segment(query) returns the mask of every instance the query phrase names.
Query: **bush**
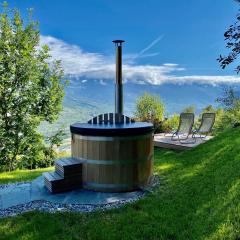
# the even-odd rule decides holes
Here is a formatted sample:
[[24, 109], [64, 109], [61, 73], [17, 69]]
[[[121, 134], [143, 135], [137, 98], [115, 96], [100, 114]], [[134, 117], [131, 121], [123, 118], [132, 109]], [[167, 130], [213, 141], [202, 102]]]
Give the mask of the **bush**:
[[189, 106], [183, 109], [182, 112], [183, 113], [195, 113], [196, 109], [197, 108], [193, 105], [192, 105], [190, 106]]
[[178, 114], [174, 114], [174, 115], [170, 117], [163, 121], [162, 128], [162, 132], [169, 132], [176, 131], [178, 127], [179, 123], [179, 116]]
[[237, 93], [234, 88], [230, 87], [227, 88], [223, 89], [223, 96], [219, 98], [216, 101], [221, 104], [220, 105], [222, 108], [222, 112], [219, 112], [220, 117], [221, 116], [220, 120], [218, 124], [218, 131], [223, 131], [224, 129], [233, 127], [238, 126], [240, 125], [240, 97]]
[[[44, 149], [45, 164], [48, 164], [44, 167], [52, 166], [54, 162], [54, 160], [57, 156], [57, 154], [55, 150], [55, 148], [60, 146], [61, 145], [63, 140], [65, 136], [66, 135], [62, 129], [61, 129], [52, 136], [51, 136], [46, 139], [47, 143], [47, 147], [46, 145]], [[43, 167], [42, 165], [41, 167]]]
[[156, 95], [153, 95], [149, 93], [145, 92], [144, 94], [137, 99], [136, 103], [136, 107], [135, 118], [138, 120], [142, 121], [149, 122], [153, 123], [155, 130], [157, 129], [162, 122], [163, 121], [164, 109], [164, 105], [160, 97]]

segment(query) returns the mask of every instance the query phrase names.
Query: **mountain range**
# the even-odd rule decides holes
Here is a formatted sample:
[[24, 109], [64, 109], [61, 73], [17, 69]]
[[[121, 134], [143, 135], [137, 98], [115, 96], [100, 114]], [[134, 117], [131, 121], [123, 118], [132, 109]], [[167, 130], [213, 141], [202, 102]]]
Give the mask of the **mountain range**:
[[[63, 110], [60, 115], [58, 120], [53, 124], [51, 125], [44, 123], [40, 126], [40, 131], [47, 135], [50, 135], [58, 129], [63, 128], [69, 137], [69, 126], [70, 124], [78, 121], [85, 122], [92, 117], [101, 113], [114, 112], [114, 100], [115, 90], [114, 81], [107, 81], [83, 79], [76, 78], [69, 76], [69, 84], [66, 88], [64, 101], [63, 104]], [[145, 92], [148, 92], [160, 96], [165, 105], [165, 115], [170, 115], [174, 113], [179, 113], [186, 107], [193, 104], [196, 108], [196, 114], [200, 113], [201, 109], [208, 105], [218, 106], [215, 99], [222, 95], [223, 89], [227, 85], [196, 84], [198, 83], [184, 84], [163, 84], [159, 85], [141, 84], [126, 82], [124, 85], [124, 113], [130, 116], [134, 115], [136, 99]], [[233, 85], [238, 90], [240, 90], [240, 85]]]

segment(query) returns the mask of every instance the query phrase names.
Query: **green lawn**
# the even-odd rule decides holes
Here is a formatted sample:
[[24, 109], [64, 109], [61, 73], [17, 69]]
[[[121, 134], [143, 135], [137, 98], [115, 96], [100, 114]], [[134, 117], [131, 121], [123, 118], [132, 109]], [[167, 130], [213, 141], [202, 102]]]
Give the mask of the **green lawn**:
[[[240, 240], [240, 128], [227, 132], [204, 144], [190, 151], [180, 153], [155, 149], [155, 173], [161, 177], [161, 184], [156, 191], [136, 203], [114, 210], [103, 212], [97, 212], [89, 214], [67, 213], [59, 213], [53, 214], [34, 212], [0, 220], [0, 239], [98, 239], [110, 240], [121, 239], [166, 239], [170, 240], [181, 239], [185, 240], [210, 239], [227, 239]], [[0, 175], [1, 182], [20, 180], [28, 180], [40, 174], [42, 170], [33, 172], [19, 172]]]
[[29, 181], [37, 177], [42, 174], [42, 173], [46, 171], [50, 171], [53, 170], [53, 167], [49, 167], [49, 168], [42, 169], [38, 169], [29, 171], [30, 170], [21, 170], [10, 172], [0, 173], [0, 184], [5, 184], [14, 182], [25, 181]]

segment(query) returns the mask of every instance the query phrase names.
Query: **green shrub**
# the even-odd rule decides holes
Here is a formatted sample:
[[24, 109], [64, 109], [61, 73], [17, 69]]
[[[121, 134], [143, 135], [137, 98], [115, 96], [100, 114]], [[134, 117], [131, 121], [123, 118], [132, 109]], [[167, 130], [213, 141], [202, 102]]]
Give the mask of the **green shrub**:
[[164, 105], [160, 97], [156, 95], [154, 95], [146, 92], [136, 100], [136, 106], [135, 117], [137, 120], [149, 122], [153, 123], [155, 130], [157, 129], [163, 120], [164, 110]]
[[176, 131], [178, 127], [179, 123], [179, 116], [178, 114], [174, 114], [174, 115], [170, 117], [163, 121], [162, 128], [162, 132], [169, 132]]
[[184, 113], [195, 113], [196, 109], [197, 108], [193, 105], [191, 105], [185, 108], [180, 112]]
[[237, 93], [234, 88], [230, 87], [228, 87], [223, 89], [223, 93], [221, 97], [216, 100], [221, 106], [223, 111], [219, 111], [219, 121], [217, 125], [218, 127], [218, 131], [222, 131], [227, 128], [235, 127], [240, 125], [240, 97]]

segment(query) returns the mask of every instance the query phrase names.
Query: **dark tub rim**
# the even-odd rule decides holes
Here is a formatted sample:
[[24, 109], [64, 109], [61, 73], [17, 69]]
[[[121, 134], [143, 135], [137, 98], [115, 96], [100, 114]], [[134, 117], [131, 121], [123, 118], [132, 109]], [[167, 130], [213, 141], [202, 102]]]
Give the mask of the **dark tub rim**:
[[153, 124], [145, 122], [126, 123], [122, 124], [107, 124], [101, 123], [103, 124], [98, 124], [80, 123], [78, 122], [71, 125], [70, 126], [70, 130], [72, 134], [76, 134], [86, 136], [131, 136], [142, 135], [150, 133], [153, 133], [154, 129]]

